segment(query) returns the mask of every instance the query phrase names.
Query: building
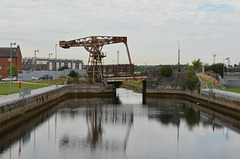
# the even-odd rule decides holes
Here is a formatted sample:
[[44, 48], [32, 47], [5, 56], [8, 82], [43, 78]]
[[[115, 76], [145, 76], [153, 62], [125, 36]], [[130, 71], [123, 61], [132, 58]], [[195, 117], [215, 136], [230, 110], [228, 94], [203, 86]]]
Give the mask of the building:
[[228, 67], [226, 71], [225, 73], [224, 71], [224, 75], [223, 78], [225, 83], [225, 87], [228, 89], [240, 89], [240, 68], [238, 67]]
[[[69, 68], [70, 69], [83, 69], [83, 62], [82, 60], [74, 59], [57, 59], [57, 60], [54, 58], [45, 58], [37, 57], [36, 60], [36, 69], [37, 71], [46, 70], [58, 70], [59, 68], [64, 66]], [[34, 57], [25, 57], [27, 58], [23, 58], [22, 65], [22, 69], [25, 70], [35, 70], [35, 62]]]
[[[7, 77], [7, 67], [10, 66], [10, 56], [11, 48], [9, 47], [0, 47], [0, 78], [4, 78]], [[13, 47], [12, 50], [12, 64], [17, 66], [17, 73], [22, 72], [22, 56], [21, 51], [19, 45], [17, 47]]]

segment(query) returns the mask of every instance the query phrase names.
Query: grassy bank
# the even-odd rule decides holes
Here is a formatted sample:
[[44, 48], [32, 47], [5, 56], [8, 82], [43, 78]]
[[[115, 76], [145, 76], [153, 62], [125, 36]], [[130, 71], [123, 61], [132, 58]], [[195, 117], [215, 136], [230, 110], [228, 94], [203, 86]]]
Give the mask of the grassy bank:
[[[45, 79], [47, 80], [36, 80], [37, 85], [38, 84], [41, 84], [46, 85], [47, 84], [48, 85], [49, 84], [49, 80]], [[58, 79], [57, 81], [57, 85], [64, 85], [64, 83], [65, 79]], [[55, 80], [50, 80], [50, 85], [55, 85]], [[30, 83], [34, 83], [34, 80], [29, 80], [31, 81], [24, 81]]]
[[[8, 82], [5, 83], [0, 83], [0, 95], [7, 95], [17, 93], [21, 92], [20, 91], [19, 84], [18, 82], [12, 83], [12, 85], [11, 90], [12, 90], [10, 94], [10, 83]], [[49, 86], [51, 85], [46, 84], [42, 85], [44, 84], [36, 84], [36, 88], [34, 87], [34, 83], [22, 83], [22, 88], [26, 88], [30, 87], [31, 89], [31, 90], [40, 88]]]
[[227, 91], [231, 92], [240, 93], [240, 89], [221, 89], [219, 90]]
[[201, 79], [204, 84], [205, 89], [206, 88], [210, 88], [213, 87], [213, 81], [215, 80], [215, 84], [214, 88], [220, 89], [220, 85], [218, 81], [215, 79], [214, 78], [203, 73], [197, 73], [197, 74]]

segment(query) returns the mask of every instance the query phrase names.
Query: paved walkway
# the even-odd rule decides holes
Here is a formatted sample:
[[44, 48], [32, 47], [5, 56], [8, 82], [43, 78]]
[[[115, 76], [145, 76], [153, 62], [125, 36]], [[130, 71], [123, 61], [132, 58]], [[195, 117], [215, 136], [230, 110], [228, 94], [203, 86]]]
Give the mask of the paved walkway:
[[[240, 98], [240, 93], [238, 93], [226, 91], [221, 90], [213, 89], [213, 93], [217, 94], [218, 95], [229, 97]], [[209, 89], [202, 89], [201, 92], [208, 93], [209, 93]]]
[[[15, 94], [0, 96], [0, 106], [17, 101], [21, 100], [23, 98], [21, 97], [20, 99], [19, 94], [20, 93], [15, 93]], [[31, 90], [31, 95], [26, 96], [25, 98], [27, 98], [44, 93], [44, 92], [48, 92], [62, 87], [65, 85], [58, 85], [57, 88], [54, 84], [53, 86], [50, 86], [37, 89]], [[213, 92], [216, 94], [228, 97], [239, 98], [240, 100], [240, 93], [229, 92], [227, 91], [218, 90], [214, 89]], [[209, 93], [209, 89], [202, 89], [201, 91], [204, 93]]]
[[[0, 106], [10, 103], [21, 100], [23, 98], [21, 97], [20, 99], [19, 94], [20, 93], [15, 93], [15, 94], [0, 96]], [[64, 86], [65, 85], [58, 85], [57, 88], [54, 84], [53, 86], [50, 86], [37, 89], [31, 90], [31, 95], [26, 96], [25, 98], [27, 98], [41, 94], [45, 92], [48, 92], [53, 90], [58, 89]]]

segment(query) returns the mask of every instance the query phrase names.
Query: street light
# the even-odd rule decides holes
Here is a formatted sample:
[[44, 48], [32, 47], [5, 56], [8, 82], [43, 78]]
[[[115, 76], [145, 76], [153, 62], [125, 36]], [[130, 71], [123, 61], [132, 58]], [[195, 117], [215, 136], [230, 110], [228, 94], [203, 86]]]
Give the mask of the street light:
[[57, 71], [56, 73], [57, 69], [57, 44], [55, 44], [55, 78], [57, 78]]
[[117, 63], [119, 66], [119, 51], [117, 51]]
[[229, 72], [230, 61], [230, 57], [229, 57], [225, 59], [227, 60], [227, 67]]
[[180, 43], [181, 42], [177, 41], [178, 45], [178, 60], [179, 72], [181, 71], [180, 68], [181, 68], [180, 63]]
[[[52, 55], [52, 53], [49, 53], [49, 61], [48, 59], [49, 65], [49, 72], [50, 70], [50, 55]], [[49, 85], [50, 83], [50, 74], [49, 76]]]
[[217, 55], [215, 54], [213, 54], [213, 58], [214, 58], [213, 64], [215, 64], [215, 59]]
[[229, 57], [225, 58], [223, 58], [223, 79], [225, 83], [224, 76], [225, 78], [225, 66], [224, 68], [225, 64], [225, 59], [228, 60], [231, 58]]
[[116, 73], [118, 73], [118, 69], [119, 61], [119, 51], [117, 51], [117, 60]]
[[10, 93], [11, 91], [12, 77], [12, 46], [17, 44], [15, 43], [15, 41], [14, 43], [10, 43]]
[[36, 88], [36, 53], [40, 51], [38, 50], [34, 50], [35, 64], [34, 78], [34, 88]]

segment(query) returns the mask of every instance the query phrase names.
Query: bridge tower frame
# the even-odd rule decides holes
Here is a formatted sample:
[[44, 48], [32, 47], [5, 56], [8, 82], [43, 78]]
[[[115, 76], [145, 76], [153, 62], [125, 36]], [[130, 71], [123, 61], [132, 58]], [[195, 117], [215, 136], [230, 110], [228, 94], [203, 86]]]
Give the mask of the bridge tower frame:
[[102, 50], [104, 45], [106, 45], [118, 43], [124, 43], [126, 47], [128, 57], [132, 75], [134, 78], [134, 70], [131, 59], [128, 47], [127, 41], [127, 37], [109, 36], [91, 36], [83, 38], [67, 41], [59, 41], [59, 46], [66, 49], [72, 47], [83, 47], [89, 52], [89, 56], [87, 68], [87, 72], [89, 80], [93, 83], [97, 82], [101, 82], [103, 78], [102, 59], [107, 56], [102, 52]]

